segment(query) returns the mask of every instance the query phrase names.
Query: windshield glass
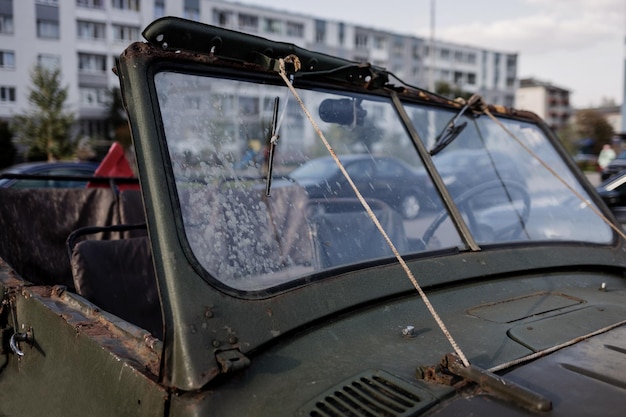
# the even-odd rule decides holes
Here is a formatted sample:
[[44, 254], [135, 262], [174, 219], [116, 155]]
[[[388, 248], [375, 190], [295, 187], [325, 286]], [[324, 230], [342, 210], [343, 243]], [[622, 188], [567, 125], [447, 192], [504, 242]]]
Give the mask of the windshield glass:
[[[154, 78], [186, 236], [192, 255], [209, 276], [230, 287], [246, 291], [262, 290], [336, 268], [383, 260], [394, 261], [392, 252], [367, 214], [287, 87], [223, 78], [160, 71]], [[401, 254], [407, 255], [452, 248], [465, 249], [419, 157], [415, 147], [389, 99], [341, 92], [299, 89], [309, 111]], [[515, 147], [501, 129], [485, 118], [463, 118], [469, 124], [433, 159], [476, 240], [480, 243], [556, 239], [608, 242], [612, 237], [611, 230], [555, 180], [537, 181], [544, 177], [531, 157]], [[428, 148], [455, 113], [412, 104], [407, 111]], [[540, 131], [533, 126], [510, 121], [509, 126], [572, 183], [576, 183]], [[575, 224], [593, 224], [596, 230], [583, 230]], [[270, 140], [274, 130], [278, 138], [273, 149]], [[271, 185], [267, 180], [268, 172], [272, 172]]]
[[[510, 133], [486, 115], [478, 117], [469, 115], [461, 119], [468, 124], [452, 142], [433, 158], [436, 167], [478, 243], [483, 244], [522, 241], [568, 240], [598, 243], [609, 243], [612, 238], [612, 231], [594, 211], [578, 197], [539, 161], [540, 159], [565, 182], [588, 201], [589, 197], [557, 152], [536, 125], [507, 119], [499, 120]], [[455, 114], [451, 112], [446, 115], [422, 107], [409, 105], [407, 110], [420, 137], [428, 148], [434, 146], [436, 135]]]

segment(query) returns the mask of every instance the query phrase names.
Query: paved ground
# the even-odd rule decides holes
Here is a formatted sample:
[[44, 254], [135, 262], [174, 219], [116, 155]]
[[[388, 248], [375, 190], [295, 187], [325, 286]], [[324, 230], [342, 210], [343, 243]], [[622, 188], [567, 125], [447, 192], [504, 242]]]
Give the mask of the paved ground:
[[588, 179], [593, 186], [597, 186], [600, 185], [601, 182], [600, 177], [600, 173], [594, 172], [586, 172], [586, 175]]

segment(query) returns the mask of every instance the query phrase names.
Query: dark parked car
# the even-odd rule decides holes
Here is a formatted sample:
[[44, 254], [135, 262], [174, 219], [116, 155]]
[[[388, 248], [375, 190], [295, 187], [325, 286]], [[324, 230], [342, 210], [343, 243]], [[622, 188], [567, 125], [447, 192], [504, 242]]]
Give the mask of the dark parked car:
[[622, 151], [617, 155], [615, 159], [608, 164], [601, 172], [601, 178], [603, 181], [613, 176], [626, 169], [626, 151]]
[[[354, 182], [361, 191], [364, 197], [380, 199], [395, 209], [406, 219], [412, 219], [418, 216], [425, 202], [425, 196], [422, 191], [426, 183], [424, 177], [401, 160], [391, 157], [380, 157], [367, 154], [356, 154], [339, 156], [341, 161]], [[289, 177], [305, 188], [309, 198], [356, 198], [354, 192], [332, 158], [328, 156], [312, 160], [300, 166], [290, 173]]]
[[[98, 163], [92, 162], [77, 162], [61, 161], [59, 162], [32, 162], [15, 165], [0, 171], [0, 187], [7, 188], [72, 188], [85, 187], [88, 181], [83, 178], [78, 180], [71, 177], [91, 177], [94, 173], [98, 166]], [[48, 176], [54, 176], [51, 178], [45, 178]]]
[[[626, 399], [626, 235], [582, 172], [575, 167], [552, 129], [534, 113], [486, 103], [476, 94], [464, 104], [404, 83], [385, 69], [194, 21], [165, 17], [154, 22], [142, 32], [147, 41], [132, 43], [115, 61], [136, 155], [139, 189], [0, 189], [0, 416], [194, 417], [448, 417], [453, 416], [624, 417]], [[271, 181], [293, 167], [287, 159], [271, 156], [289, 152], [304, 164], [326, 155], [360, 155], [367, 149], [394, 162], [388, 171], [407, 166], [427, 172], [421, 182], [407, 175], [405, 187], [423, 187], [434, 207], [408, 222], [380, 198], [389, 182], [385, 170], [370, 170], [355, 188], [355, 196], [378, 189], [373, 206], [354, 198], [312, 198], [298, 181]], [[252, 137], [267, 143], [262, 179], [251, 169], [233, 169]], [[448, 178], [444, 155], [450, 151], [470, 155]], [[510, 159], [480, 158], [475, 152], [488, 156], [500, 152]], [[506, 178], [513, 165], [521, 172]]]
[[600, 184], [596, 189], [598, 193], [609, 207], [618, 220], [622, 225], [626, 224], [626, 172], [622, 172], [607, 179]]

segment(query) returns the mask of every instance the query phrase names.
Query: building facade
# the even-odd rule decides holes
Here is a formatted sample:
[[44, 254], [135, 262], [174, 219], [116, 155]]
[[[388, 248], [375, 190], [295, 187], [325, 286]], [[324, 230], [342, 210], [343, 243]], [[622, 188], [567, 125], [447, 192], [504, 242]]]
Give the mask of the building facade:
[[574, 113], [570, 101], [570, 91], [547, 82], [531, 78], [520, 80], [515, 99], [516, 107], [534, 112], [542, 118], [555, 131], [562, 129], [569, 123]]
[[489, 103], [513, 106], [517, 84], [517, 55], [449, 42], [431, 42], [427, 39], [352, 24], [348, 22], [327, 20], [277, 9], [249, 6], [236, 2], [201, 0], [0, 0], [0, 120], [8, 120], [27, 109], [31, 70], [36, 64], [62, 68], [63, 85], [68, 87], [68, 109], [76, 115], [81, 137], [106, 137], [105, 121], [111, 88], [118, 86], [118, 80], [111, 70], [117, 57], [131, 42], [141, 40], [141, 30], [155, 19], [166, 15], [182, 17], [249, 33], [357, 61], [367, 61], [390, 70], [404, 82], [425, 88], [440, 80], [464, 91], [481, 93]]

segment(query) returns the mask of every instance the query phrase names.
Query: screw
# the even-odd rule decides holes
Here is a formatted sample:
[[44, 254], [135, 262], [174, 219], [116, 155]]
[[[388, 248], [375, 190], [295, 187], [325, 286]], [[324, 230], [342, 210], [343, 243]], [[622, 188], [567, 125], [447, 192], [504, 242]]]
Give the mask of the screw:
[[412, 338], [416, 336], [414, 326], [409, 326], [411, 325], [407, 326], [402, 330], [402, 335], [407, 338]]

